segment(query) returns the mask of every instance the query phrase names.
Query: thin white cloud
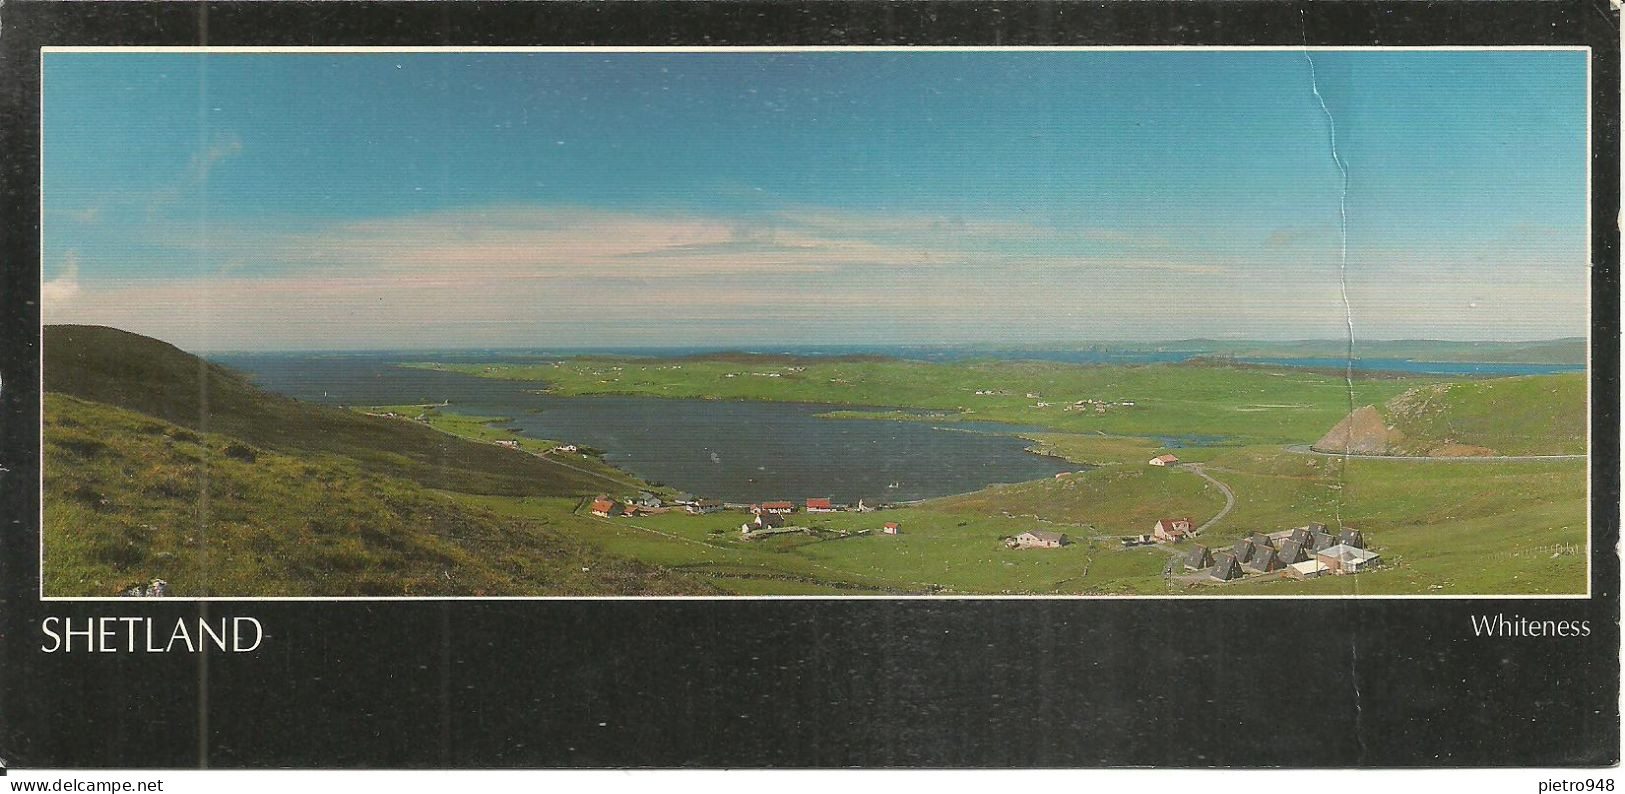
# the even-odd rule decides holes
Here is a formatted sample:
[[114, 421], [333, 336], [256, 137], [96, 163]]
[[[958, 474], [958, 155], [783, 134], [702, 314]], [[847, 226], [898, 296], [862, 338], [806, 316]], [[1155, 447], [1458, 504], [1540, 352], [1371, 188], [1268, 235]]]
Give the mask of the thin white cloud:
[[62, 273], [56, 278], [43, 282], [41, 286], [41, 308], [47, 322], [51, 322], [53, 316], [65, 310], [81, 292], [78, 276], [78, 261], [76, 252], [70, 251], [66, 254]]
[[149, 216], [155, 215], [165, 207], [178, 201], [189, 192], [206, 183], [217, 165], [229, 158], [237, 156], [243, 151], [244, 145], [240, 137], [233, 133], [227, 133], [218, 136], [207, 146], [193, 154], [186, 167], [173, 183], [154, 192], [149, 200], [147, 208]]
[[[705, 334], [754, 339], [940, 341], [1171, 338], [1225, 334], [1269, 338], [1337, 338], [1345, 331], [1333, 257], [1232, 244], [1192, 251], [1155, 248], [1155, 239], [1104, 231], [1046, 229], [1020, 221], [959, 222], [928, 216], [828, 212], [750, 220], [689, 213], [641, 213], [534, 206], [510, 206], [423, 213], [294, 229], [211, 226], [207, 238], [187, 237], [179, 225], [160, 241], [182, 255], [147, 269], [121, 260], [123, 271], [144, 275], [79, 291], [77, 258], [52, 288], [48, 321], [101, 322], [199, 349], [407, 347], [562, 344], [726, 344]], [[1583, 270], [1536, 268], [1513, 289], [1487, 285], [1479, 268], [1431, 262], [1433, 277], [1396, 284], [1390, 264], [1358, 259], [1350, 274], [1359, 335], [1465, 337], [1510, 323], [1482, 307], [1525, 318], [1512, 323], [1525, 338], [1569, 335], [1585, 302]], [[1122, 244], [1112, 256], [1099, 253], [1098, 239]], [[183, 275], [174, 261], [200, 262]]]

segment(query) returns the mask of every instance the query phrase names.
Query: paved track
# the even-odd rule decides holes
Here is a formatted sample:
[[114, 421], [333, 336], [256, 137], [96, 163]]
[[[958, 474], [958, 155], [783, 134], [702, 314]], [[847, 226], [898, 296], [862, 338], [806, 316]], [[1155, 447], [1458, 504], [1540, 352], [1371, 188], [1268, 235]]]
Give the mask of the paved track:
[[1292, 453], [1338, 458], [1416, 462], [1491, 463], [1506, 462], [1530, 462], [1586, 459], [1587, 455], [1555, 455], [1457, 457], [1445, 456], [1406, 456], [1332, 453], [1315, 450], [1307, 444], [1287, 445], [1286, 450]]

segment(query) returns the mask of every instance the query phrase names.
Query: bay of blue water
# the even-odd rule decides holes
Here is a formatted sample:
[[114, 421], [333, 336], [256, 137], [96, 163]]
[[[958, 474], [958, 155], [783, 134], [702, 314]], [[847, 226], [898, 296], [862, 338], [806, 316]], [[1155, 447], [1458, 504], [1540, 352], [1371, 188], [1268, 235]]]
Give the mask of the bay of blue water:
[[308, 401], [353, 406], [451, 402], [448, 411], [472, 415], [512, 417], [505, 425], [529, 436], [585, 445], [603, 451], [605, 460], [645, 479], [703, 496], [741, 502], [828, 497], [840, 502], [889, 502], [915, 500], [977, 490], [991, 484], [1043, 479], [1080, 466], [1025, 451], [1031, 443], [1005, 433], [957, 432], [916, 422], [889, 420], [828, 420], [816, 416], [843, 406], [749, 401], [717, 401], [631, 397], [560, 397], [537, 394], [535, 382], [504, 381], [393, 366], [400, 356], [295, 356], [276, 354], [215, 356], [213, 360], [248, 374], [261, 388]]
[[[646, 479], [705, 496], [733, 501], [830, 497], [840, 501], [906, 501], [970, 491], [995, 483], [1041, 479], [1078, 466], [1026, 452], [1029, 443], [1012, 434], [1043, 429], [967, 421], [942, 425], [896, 420], [825, 420], [816, 415], [848, 406], [736, 401], [677, 400], [639, 397], [560, 397], [537, 394], [538, 383], [479, 378], [456, 373], [400, 368], [398, 361], [432, 359], [444, 362], [535, 362], [570, 354], [563, 351], [221, 354], [210, 358], [247, 374], [263, 388], [307, 401], [353, 406], [450, 402], [449, 412], [511, 417], [509, 425], [525, 435], [585, 445], [604, 451], [606, 460]], [[1397, 359], [1358, 359], [1355, 369], [1453, 376], [1508, 376], [1584, 370], [1579, 366], [1419, 362]], [[1177, 362], [1194, 357], [1188, 353], [1113, 354], [1085, 351], [1050, 360], [1095, 364], [1139, 364]], [[1341, 370], [1342, 359], [1245, 359], [1243, 363]], [[1169, 437], [1158, 440], [1170, 448], [1225, 443], [1219, 437]], [[877, 350], [833, 348], [799, 353], [847, 354]], [[897, 356], [930, 349], [900, 348], [889, 351]], [[619, 354], [651, 353], [627, 348]]]

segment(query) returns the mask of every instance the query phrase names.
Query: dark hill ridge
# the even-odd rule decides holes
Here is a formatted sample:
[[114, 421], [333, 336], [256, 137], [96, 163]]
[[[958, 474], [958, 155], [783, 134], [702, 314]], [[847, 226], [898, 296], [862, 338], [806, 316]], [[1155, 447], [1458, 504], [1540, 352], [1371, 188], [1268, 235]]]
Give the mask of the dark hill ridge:
[[602, 480], [552, 461], [458, 438], [409, 421], [371, 417], [261, 392], [235, 373], [152, 339], [104, 327], [52, 326], [44, 334], [44, 589], [51, 596], [114, 596], [154, 579], [165, 579], [173, 596], [711, 595], [716, 589], [683, 573], [603, 553], [542, 521], [503, 518], [448, 492], [572, 496], [602, 491]]
[[591, 494], [612, 486], [606, 480], [545, 459], [458, 438], [412, 422], [366, 416], [351, 411], [306, 403], [259, 390], [237, 374], [158, 340], [115, 329], [97, 326], [59, 325], [44, 328], [43, 376], [45, 390], [144, 414], [196, 431], [229, 435], [256, 446], [300, 454], [333, 455], [353, 459], [370, 472], [409, 479], [426, 486], [471, 493], [538, 496]]

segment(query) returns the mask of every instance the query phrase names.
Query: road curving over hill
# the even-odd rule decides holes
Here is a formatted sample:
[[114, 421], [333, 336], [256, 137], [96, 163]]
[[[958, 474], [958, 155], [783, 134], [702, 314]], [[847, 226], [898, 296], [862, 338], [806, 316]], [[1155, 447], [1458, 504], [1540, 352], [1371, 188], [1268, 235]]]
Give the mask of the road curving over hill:
[[1418, 462], [1463, 462], [1484, 463], [1529, 462], [1572, 460], [1582, 460], [1589, 457], [1585, 454], [1552, 455], [1486, 456], [1415, 456], [1328, 452], [1314, 449], [1310, 444], [1297, 444], [1285, 446], [1286, 451], [1296, 454], [1316, 455], [1326, 457], [1374, 460]]
[[1218, 488], [1223, 494], [1226, 501], [1225, 505], [1218, 513], [1195, 529], [1192, 533], [1198, 535], [1215, 525], [1232, 511], [1235, 505], [1235, 494], [1229, 486], [1211, 476], [1198, 464], [1185, 464], [1182, 468], [1206, 480]]

